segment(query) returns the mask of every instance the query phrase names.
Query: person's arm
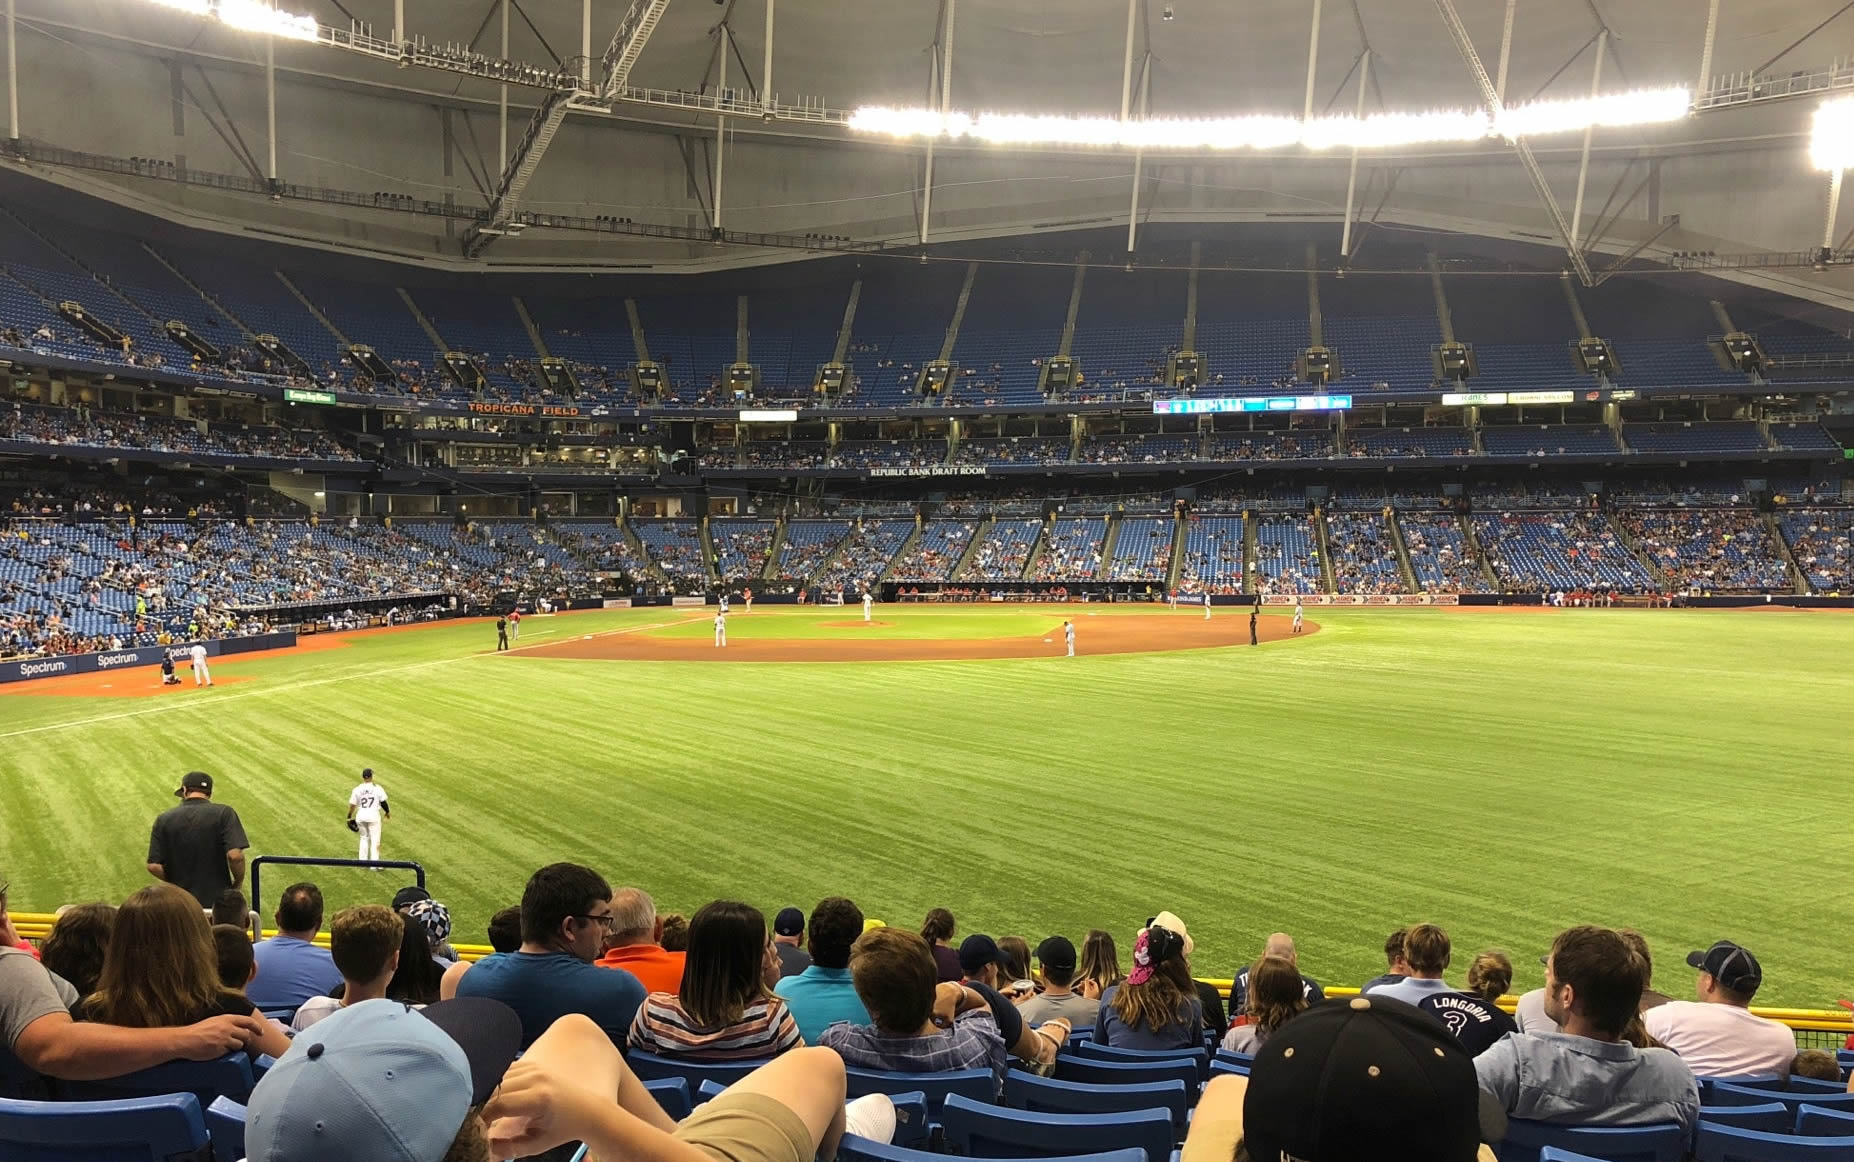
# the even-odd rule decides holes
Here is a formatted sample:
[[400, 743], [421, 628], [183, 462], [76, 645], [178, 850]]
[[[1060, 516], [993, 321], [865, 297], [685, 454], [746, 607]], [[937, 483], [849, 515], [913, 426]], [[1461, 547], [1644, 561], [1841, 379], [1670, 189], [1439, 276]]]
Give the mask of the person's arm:
[[347, 813], [347, 819], [353, 820], [356, 815], [358, 800], [358, 791], [351, 792]]
[[1518, 1064], [1514, 1038], [1508, 1037], [1495, 1043], [1473, 1059], [1479, 1087], [1490, 1096], [1510, 1115], [1514, 1113], [1519, 1092]]
[[225, 813], [221, 837], [231, 877], [231, 886], [235, 888], [242, 885], [245, 872], [245, 851], [250, 844], [236, 811], [228, 808]]
[[247, 1050], [254, 1056], [261, 1054], [278, 1058], [290, 1048], [291, 1040], [280, 1024], [264, 1016], [254, 1005], [251, 1014], [262, 1026], [262, 1033], [253, 1040]]
[[232, 888], [240, 888], [244, 881], [246, 864], [244, 851], [241, 847], [227, 851], [226, 858]]
[[389, 799], [385, 793], [381, 790], [380, 795], [380, 806], [383, 818], [390, 818], [391, 812]]
[[175, 1060], [208, 1061], [234, 1051], [253, 1048], [264, 1035], [266, 1022], [247, 1016], [219, 1016], [186, 1027], [133, 1029], [92, 1022], [75, 1022], [66, 1011], [43, 1016], [26, 1027], [14, 1042], [13, 1053], [31, 1070], [57, 1079], [75, 1081], [107, 1079]]
[[158, 822], [151, 831], [150, 842], [146, 865], [148, 871], [155, 879], [166, 882], [167, 878], [165, 873], [166, 851], [161, 829]]
[[1220, 1075], [1212, 1078], [1205, 1087], [1194, 1114], [1182, 1151], [1181, 1162], [1227, 1162], [1234, 1157], [1242, 1139], [1244, 1107], [1248, 1078], [1240, 1075]]
[[443, 972], [440, 983], [440, 1000], [449, 1000], [455, 997], [462, 978], [471, 966], [470, 962], [460, 960], [452, 965]]

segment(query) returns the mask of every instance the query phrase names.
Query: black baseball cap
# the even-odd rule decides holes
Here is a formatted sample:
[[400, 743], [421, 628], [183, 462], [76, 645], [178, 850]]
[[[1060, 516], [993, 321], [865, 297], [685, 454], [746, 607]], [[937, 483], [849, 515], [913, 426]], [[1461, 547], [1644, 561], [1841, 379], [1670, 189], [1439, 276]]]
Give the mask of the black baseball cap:
[[1686, 959], [1689, 966], [1713, 976], [1721, 986], [1736, 993], [1751, 995], [1762, 985], [1761, 965], [1750, 951], [1731, 941], [1718, 941], [1705, 951], [1692, 951]]
[[1077, 965], [1077, 954], [1073, 944], [1067, 937], [1056, 935], [1048, 938], [1039, 944], [1036, 950], [1036, 957], [1039, 963], [1046, 967], [1061, 970], [1074, 970]]
[[1003, 964], [1003, 958], [998, 946], [991, 937], [981, 934], [974, 934], [967, 937], [962, 943], [958, 952], [958, 959], [962, 970], [968, 974], [976, 973], [989, 964]]
[[175, 796], [183, 798], [189, 791], [200, 791], [209, 797], [213, 794], [214, 784], [212, 776], [203, 772], [194, 771], [186, 774], [175, 792]]
[[1440, 1022], [1407, 1003], [1373, 995], [1327, 1000], [1280, 1027], [1261, 1047], [1252, 1066], [1244, 1108], [1244, 1142], [1248, 1156], [1258, 1159], [1292, 1158], [1304, 1162], [1349, 1162], [1366, 1157], [1378, 1162], [1474, 1162], [1481, 1142], [1497, 1143], [1506, 1134], [1506, 1113], [1479, 1085], [1473, 1059]]
[[414, 903], [432, 898], [429, 892], [421, 886], [409, 885], [398, 890], [393, 899], [392, 904], [393, 910], [399, 911]]
[[805, 927], [805, 914], [797, 907], [785, 907], [777, 913], [774, 923], [774, 933], [783, 936], [797, 936], [803, 934]]
[[373, 777], [374, 771], [370, 768], [364, 768], [361, 773], [362, 780], [371, 780]]

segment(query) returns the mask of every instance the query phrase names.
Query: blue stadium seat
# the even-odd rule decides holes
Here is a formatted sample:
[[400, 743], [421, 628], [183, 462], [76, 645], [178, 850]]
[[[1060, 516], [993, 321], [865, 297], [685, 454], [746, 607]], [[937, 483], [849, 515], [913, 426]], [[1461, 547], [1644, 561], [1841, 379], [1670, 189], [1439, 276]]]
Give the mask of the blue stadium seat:
[[1071, 1048], [1078, 1055], [1106, 1060], [1144, 1063], [1175, 1060], [1188, 1058], [1196, 1062], [1201, 1079], [1208, 1076], [1210, 1054], [1207, 1049], [1151, 1050], [1137, 1050], [1113, 1047], [1095, 1042], [1088, 1042]]
[[[843, 1162], [945, 1162], [946, 1155], [875, 1142], [852, 1135], [846, 1135], [839, 1146], [838, 1157]], [[1123, 1149], [1098, 1153], [1052, 1158], [1045, 1156], [1044, 1162], [1149, 1162], [1142, 1150]]]
[[1200, 1087], [1200, 1077], [1197, 1062], [1182, 1057], [1150, 1062], [1109, 1060], [1062, 1053], [1057, 1056], [1055, 1075], [1060, 1080], [1102, 1084], [1120, 1084], [1178, 1080], [1184, 1082], [1194, 1101]]
[[[684, 1077], [647, 1080], [644, 1085], [672, 1120], [679, 1122], [688, 1116], [692, 1108], [690, 1084]], [[719, 1083], [706, 1080], [700, 1083], [703, 1088]]]
[[1792, 1130], [1796, 1135], [1816, 1137], [1842, 1137], [1854, 1135], [1854, 1113], [1813, 1105], [1803, 1105], [1794, 1109], [1794, 1126], [1786, 1125], [1771, 1131], [1779, 1133]]
[[1173, 1142], [1172, 1116], [1163, 1109], [1094, 1114], [1043, 1113], [999, 1107], [956, 1096], [948, 1097], [941, 1115], [949, 1149], [969, 1157], [1035, 1157], [1060, 1156], [1087, 1150], [1090, 1146], [1141, 1150], [1148, 1162], [1169, 1158]]
[[685, 1080], [691, 1091], [706, 1080], [713, 1080], [724, 1086], [729, 1085], [767, 1063], [763, 1060], [735, 1063], [692, 1062], [635, 1051], [628, 1054], [627, 1060], [633, 1072], [641, 1079], [648, 1081], [680, 1078]]
[[245, 1158], [246, 1107], [225, 1097], [215, 1099], [205, 1111], [204, 1121], [211, 1140], [215, 1158], [234, 1160]]
[[1508, 1123], [1507, 1134], [1496, 1150], [1501, 1162], [1538, 1162], [1542, 1149], [1555, 1147], [1615, 1162], [1681, 1162], [1687, 1157], [1689, 1136], [1683, 1128], [1675, 1124], [1615, 1127], [1561, 1125], [1512, 1118]]
[[1854, 1162], [1854, 1136], [1828, 1138], [1767, 1133], [1711, 1124], [1701, 1124], [1694, 1155], [1698, 1162]]
[[1779, 1102], [1768, 1102], [1763, 1104], [1737, 1106], [1727, 1105], [1711, 1106], [1703, 1105], [1700, 1110], [1700, 1120], [1705, 1122], [1775, 1133], [1789, 1132], [1797, 1115], [1791, 1108]]
[[1071, 1045], [1092, 1040], [1094, 1031], [1093, 1027], [1085, 1028], [1072, 1028], [1069, 1040]]
[[1783, 1090], [1754, 1088], [1719, 1082], [1715, 1082], [1711, 1088], [1710, 1099], [1703, 1098], [1706, 1104], [1721, 1105], [1761, 1104], [1767, 1102], [1780, 1102], [1792, 1108], [1806, 1104], [1850, 1112], [1854, 1112], [1854, 1093], [1795, 1093]]
[[1832, 1082], [1796, 1075], [1786, 1078], [1783, 1088], [1788, 1093], [1848, 1093], [1846, 1082]]
[[1251, 1067], [1245, 1064], [1240, 1064], [1220, 1057], [1211, 1063], [1209, 1075], [1213, 1078], [1223, 1075], [1230, 1075], [1246, 1077], [1250, 1075]]
[[212, 1148], [198, 1100], [190, 1094], [178, 1093], [155, 1097], [141, 1097], [120, 1101], [46, 1102], [0, 1099], [0, 1156], [11, 1162], [212, 1162]]
[[221, 1095], [242, 1103], [249, 1097], [254, 1081], [251, 1059], [244, 1052], [236, 1052], [214, 1060], [202, 1062], [174, 1061], [114, 1078], [92, 1081], [62, 1083], [62, 1093], [72, 1099], [83, 1101], [119, 1101], [124, 1099], [185, 1093], [193, 1095], [202, 1109]]
[[926, 1073], [914, 1073], [868, 1070], [851, 1067], [846, 1069], [847, 1097], [854, 1098], [873, 1093], [883, 1093], [893, 1097], [898, 1094], [920, 1093], [935, 1117], [948, 1096], [958, 1095], [982, 1102], [992, 1102], [997, 1092], [997, 1081], [990, 1069], [980, 1069]]
[[[888, 1094], [896, 1113], [896, 1127], [894, 1144], [906, 1146], [924, 1146], [930, 1139], [932, 1124], [929, 1116], [925, 1094], [919, 1090]], [[695, 1105], [699, 1106], [723, 1094], [727, 1089], [711, 1079], [702, 1082], [695, 1094]]]
[[[1703, 1104], [1750, 1104], [1770, 1100], [1762, 1096], [1751, 1098], [1742, 1093], [1745, 1089], [1768, 1090], [1781, 1090], [1786, 1079], [1774, 1074], [1760, 1074], [1735, 1077], [1696, 1077]], [[1712, 1096], [1713, 1087], [1721, 1084], [1733, 1087], [1727, 1098], [1715, 1100]]]
[[1247, 1068], [1253, 1064], [1254, 1056], [1250, 1054], [1245, 1054], [1225, 1049], [1217, 1049], [1214, 1060], [1241, 1066]]
[[1014, 1069], [1006, 1074], [1003, 1101], [1010, 1108], [1047, 1113], [1105, 1113], [1164, 1108], [1170, 1113], [1176, 1133], [1183, 1134], [1191, 1107], [1190, 1095], [1183, 1083], [1177, 1081], [1108, 1085], [1057, 1080]]

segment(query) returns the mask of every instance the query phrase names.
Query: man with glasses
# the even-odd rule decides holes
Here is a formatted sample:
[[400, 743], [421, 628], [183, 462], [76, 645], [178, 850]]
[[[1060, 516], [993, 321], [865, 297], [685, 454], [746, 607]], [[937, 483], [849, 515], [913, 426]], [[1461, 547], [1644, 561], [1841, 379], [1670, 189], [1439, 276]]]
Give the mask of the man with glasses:
[[522, 1020], [524, 1048], [567, 1013], [581, 1013], [597, 1023], [617, 1046], [624, 1047], [632, 1020], [647, 994], [639, 981], [626, 970], [595, 967], [614, 922], [611, 887], [596, 871], [580, 865], [560, 863], [543, 867], [529, 879], [521, 903], [521, 947], [514, 953], [487, 958], [468, 969], [456, 983], [456, 995], [487, 997], [509, 1005]]

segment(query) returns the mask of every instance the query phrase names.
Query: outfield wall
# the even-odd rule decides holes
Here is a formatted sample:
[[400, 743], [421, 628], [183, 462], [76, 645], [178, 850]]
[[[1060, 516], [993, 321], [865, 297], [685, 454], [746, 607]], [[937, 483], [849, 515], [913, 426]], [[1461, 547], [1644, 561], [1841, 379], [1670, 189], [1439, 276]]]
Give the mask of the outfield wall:
[[[165, 655], [174, 659], [178, 668], [189, 667], [192, 642], [83, 654], [33, 658], [0, 662], [0, 684], [80, 674], [89, 674], [158, 664]], [[201, 642], [210, 657], [290, 647], [297, 645], [297, 633], [292, 630]]]

